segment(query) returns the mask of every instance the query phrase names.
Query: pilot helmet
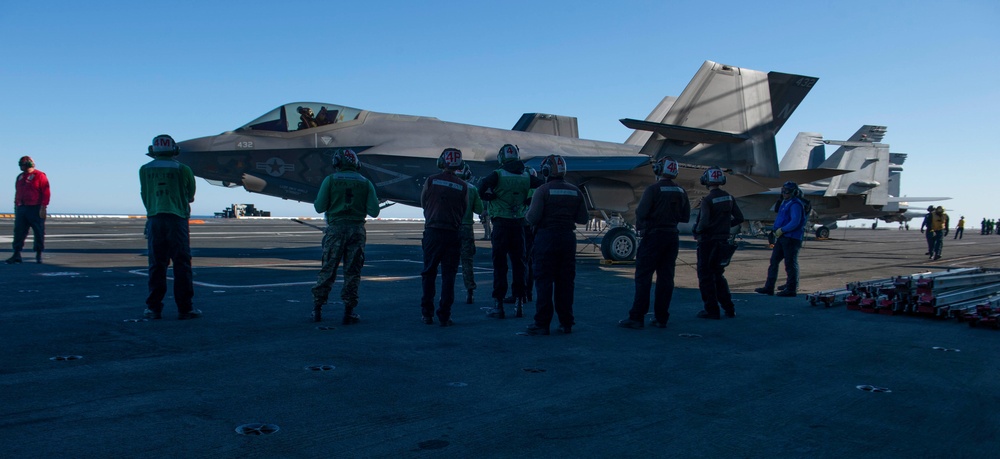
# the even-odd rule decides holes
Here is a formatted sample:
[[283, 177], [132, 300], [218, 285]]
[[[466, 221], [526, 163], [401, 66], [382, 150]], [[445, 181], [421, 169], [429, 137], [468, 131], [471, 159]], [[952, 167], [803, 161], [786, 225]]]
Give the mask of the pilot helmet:
[[179, 149], [176, 143], [172, 137], [168, 135], [159, 135], [153, 138], [152, 143], [148, 148], [148, 155], [153, 156], [174, 156], [179, 153]]
[[700, 178], [700, 183], [705, 186], [711, 186], [716, 185], [721, 186], [726, 184], [726, 176], [721, 168], [717, 166], [713, 166], [705, 171]]
[[34, 163], [33, 159], [29, 156], [23, 156], [19, 159], [18, 163], [19, 167], [24, 168], [32, 168], [34, 167]]
[[516, 145], [508, 144], [503, 145], [498, 152], [497, 158], [500, 165], [505, 164], [509, 162], [519, 160], [519, 149]]
[[438, 168], [442, 169], [446, 169], [454, 171], [460, 170], [464, 164], [461, 151], [455, 148], [446, 148], [442, 152], [437, 161]]
[[679, 171], [679, 166], [676, 161], [669, 157], [664, 157], [654, 162], [652, 166], [654, 174], [658, 177], [677, 178]]
[[541, 175], [547, 179], [552, 178], [564, 177], [567, 171], [567, 167], [566, 162], [562, 156], [558, 155], [549, 155], [541, 162], [540, 171]]
[[939, 206], [935, 208], [935, 212], [939, 214], [941, 214], [944, 212], [944, 208], [941, 206]]
[[934, 206], [928, 206], [927, 211], [930, 212], [934, 211]]
[[348, 148], [339, 151], [333, 155], [332, 163], [335, 168], [340, 169], [359, 170], [361, 166], [361, 161], [355, 152], [352, 149]]

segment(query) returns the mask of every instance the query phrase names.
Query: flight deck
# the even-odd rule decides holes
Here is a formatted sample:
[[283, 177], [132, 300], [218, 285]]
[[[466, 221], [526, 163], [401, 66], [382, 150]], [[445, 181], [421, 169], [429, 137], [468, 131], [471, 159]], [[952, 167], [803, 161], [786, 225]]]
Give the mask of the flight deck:
[[[477, 240], [475, 304], [466, 304], [460, 271], [451, 328], [420, 322], [421, 222], [376, 220], [367, 224], [368, 241], [355, 326], [339, 324], [339, 277], [321, 323], [311, 322], [311, 286], [320, 267], [321, 230], [289, 220], [207, 219], [191, 226], [196, 306], [205, 313], [199, 320], [178, 321], [169, 291], [162, 320], [142, 320], [146, 290], [144, 219], [48, 219], [44, 264], [0, 265], [0, 333], [6, 346], [0, 358], [0, 448], [4, 457], [622, 457], [989, 457], [994, 455], [1000, 428], [1000, 331], [914, 314], [880, 315], [808, 303], [805, 293], [842, 287], [848, 282], [968, 267], [1000, 268], [1000, 236], [968, 231], [961, 241], [946, 237], [942, 260], [929, 262], [922, 233], [891, 228], [832, 230], [830, 240], [806, 240], [800, 255], [800, 297], [780, 298], [753, 294], [763, 284], [770, 252], [764, 239], [747, 239], [726, 272], [737, 305], [735, 319], [700, 320], [694, 240], [683, 235], [668, 328], [622, 329], [616, 322], [626, 317], [633, 297], [633, 264], [602, 264], [598, 232], [579, 231], [573, 334], [534, 337], [516, 335], [531, 323], [534, 305], [526, 305], [526, 318], [488, 319], [482, 309], [490, 305], [491, 277], [489, 241]], [[0, 219], [0, 256], [7, 257], [13, 220]]]

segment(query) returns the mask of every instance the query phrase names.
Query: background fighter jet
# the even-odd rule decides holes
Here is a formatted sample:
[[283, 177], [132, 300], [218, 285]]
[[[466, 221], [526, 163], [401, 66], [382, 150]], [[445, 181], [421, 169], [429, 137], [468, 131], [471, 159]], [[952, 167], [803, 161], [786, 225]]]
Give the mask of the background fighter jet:
[[[937, 201], [951, 199], [944, 197], [900, 197], [900, 178], [906, 154], [889, 152], [889, 145], [881, 143], [887, 130], [885, 126], [864, 125], [846, 141], [824, 141], [821, 134], [800, 132], [780, 163], [780, 168], [831, 168], [851, 171], [842, 175], [799, 185], [814, 209], [809, 223], [819, 225], [815, 230], [816, 237], [829, 238], [829, 231], [836, 228], [838, 220], [873, 219], [885, 221], [904, 223], [917, 216], [923, 216], [923, 212], [908, 211], [907, 201]], [[771, 224], [774, 220], [780, 189], [773, 189], [768, 192], [737, 198], [747, 220]], [[839, 145], [838, 149], [829, 158], [825, 158], [825, 145]]]
[[388, 114], [325, 103], [292, 103], [279, 107], [231, 132], [180, 142], [179, 160], [192, 168], [195, 174], [221, 186], [242, 186], [248, 191], [312, 203], [323, 179], [332, 172], [331, 155], [340, 148], [353, 148], [364, 162], [362, 172], [373, 182], [381, 199], [418, 207], [421, 187], [427, 176], [437, 173], [436, 160], [445, 147], [461, 149], [476, 178], [484, 176], [497, 167], [496, 153], [503, 144], [517, 144], [525, 163], [537, 168], [545, 156], [558, 153], [568, 159], [567, 180], [582, 188], [590, 211], [616, 224], [604, 237], [603, 250], [606, 259], [632, 259], [635, 251], [634, 208], [644, 189], [654, 181], [649, 161], [669, 155], [681, 162], [682, 170], [677, 181], [688, 190], [694, 202], [706, 192], [698, 183], [702, 171], [713, 164], [729, 170], [728, 191], [738, 196], [759, 193], [780, 185], [784, 180], [813, 181], [839, 173], [821, 170], [779, 171], [774, 136], [818, 79], [774, 72], [766, 73], [706, 61], [679, 97], [666, 97], [645, 120], [623, 119], [622, 124], [637, 130], [624, 144], [579, 139], [576, 118], [543, 114], [524, 114], [511, 131], [453, 123], [429, 117]]

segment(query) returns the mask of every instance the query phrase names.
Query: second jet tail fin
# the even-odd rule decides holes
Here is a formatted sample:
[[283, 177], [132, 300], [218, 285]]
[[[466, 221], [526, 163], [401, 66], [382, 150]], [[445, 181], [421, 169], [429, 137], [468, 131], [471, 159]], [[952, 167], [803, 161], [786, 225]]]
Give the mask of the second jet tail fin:
[[[816, 82], [817, 78], [773, 72], [767, 73], [706, 61], [684, 90], [661, 116], [654, 111], [645, 121], [630, 119], [620, 120], [625, 126], [637, 130], [651, 132], [640, 152], [655, 158], [670, 156], [683, 163], [705, 166], [716, 165], [744, 175], [777, 178], [779, 170], [774, 137]], [[633, 141], [638, 137], [634, 134], [629, 141]]]

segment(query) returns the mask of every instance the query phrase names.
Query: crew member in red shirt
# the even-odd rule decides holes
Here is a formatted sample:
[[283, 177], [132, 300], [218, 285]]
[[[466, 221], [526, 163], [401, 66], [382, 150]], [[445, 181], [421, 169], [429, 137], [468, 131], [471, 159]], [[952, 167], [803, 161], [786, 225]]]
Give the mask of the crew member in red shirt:
[[33, 248], [36, 253], [36, 261], [42, 264], [42, 252], [44, 248], [44, 224], [46, 217], [46, 209], [49, 203], [50, 195], [49, 183], [46, 174], [36, 169], [34, 162], [30, 156], [22, 156], [18, 163], [22, 172], [17, 176], [15, 187], [15, 219], [13, 245], [13, 255], [5, 261], [9, 264], [22, 263], [21, 253], [29, 228], [34, 232]]

